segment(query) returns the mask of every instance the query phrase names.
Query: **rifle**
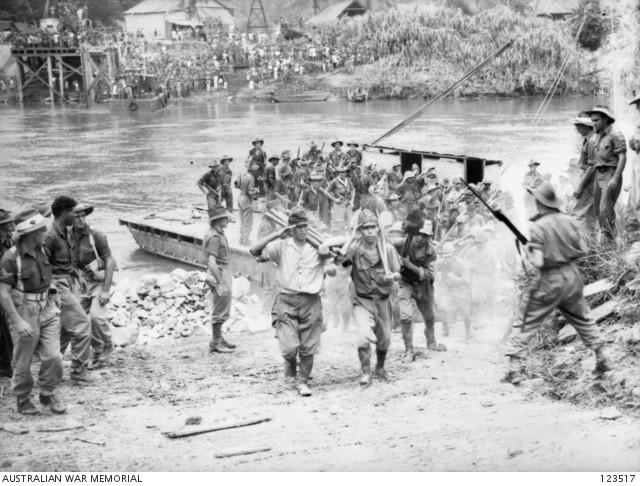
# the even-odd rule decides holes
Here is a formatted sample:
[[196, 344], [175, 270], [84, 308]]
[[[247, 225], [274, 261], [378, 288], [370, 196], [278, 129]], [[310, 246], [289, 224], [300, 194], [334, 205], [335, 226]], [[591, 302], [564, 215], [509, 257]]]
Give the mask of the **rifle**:
[[301, 148], [299, 145], [296, 158], [299, 158], [300, 156], [300, 148]]
[[484, 200], [464, 179], [460, 179], [463, 183], [474, 196], [481, 201], [484, 205], [498, 221], [504, 223], [515, 236], [518, 243], [525, 245], [528, 244], [528, 240], [516, 227], [500, 210], [495, 210], [486, 202]]

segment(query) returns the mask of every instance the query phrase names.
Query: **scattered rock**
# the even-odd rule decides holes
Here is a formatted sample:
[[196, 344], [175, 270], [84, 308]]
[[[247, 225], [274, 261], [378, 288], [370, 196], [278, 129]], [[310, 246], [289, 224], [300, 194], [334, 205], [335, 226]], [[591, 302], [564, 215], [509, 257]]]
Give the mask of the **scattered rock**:
[[196, 416], [192, 417], [186, 418], [185, 425], [189, 426], [190, 425], [200, 425], [202, 422], [202, 418], [199, 416]]
[[544, 378], [536, 378], [535, 379], [525, 380], [520, 382], [521, 387], [532, 391], [536, 393], [540, 393], [541, 394], [548, 390]]
[[114, 327], [112, 330], [112, 341], [115, 346], [123, 347], [128, 346], [130, 342], [132, 337], [132, 333], [128, 328], [124, 327]]
[[507, 454], [507, 458], [510, 459], [511, 459], [518, 456], [519, 455], [523, 454], [523, 451], [519, 449], [513, 449], [515, 450], [509, 449]]
[[111, 297], [110, 301], [113, 306], [119, 307], [123, 307], [127, 305], [127, 300], [125, 296], [122, 292], [116, 291], [115, 291]]
[[637, 387], [633, 389], [631, 394], [632, 394], [633, 397], [640, 398], [640, 387]]
[[622, 415], [615, 406], [605, 407], [601, 412], [601, 418], [607, 420], [615, 420], [621, 417]]
[[245, 295], [249, 293], [250, 289], [250, 284], [249, 280], [243, 277], [238, 277], [233, 279], [232, 286], [232, 294], [234, 298], [240, 299]]

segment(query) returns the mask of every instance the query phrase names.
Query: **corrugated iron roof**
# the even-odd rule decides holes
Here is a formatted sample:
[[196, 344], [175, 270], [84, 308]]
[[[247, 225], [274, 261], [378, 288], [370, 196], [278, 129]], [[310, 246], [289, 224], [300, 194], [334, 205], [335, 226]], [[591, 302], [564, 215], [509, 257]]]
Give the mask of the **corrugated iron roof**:
[[[167, 13], [187, 10], [186, 9], [186, 2], [179, 0], [145, 0], [124, 12], [125, 15], [132, 14]], [[228, 7], [216, 0], [198, 0], [195, 5], [196, 9], [217, 9], [226, 11], [228, 14]]]
[[362, 14], [367, 11], [366, 7], [356, 0], [347, 0], [330, 5], [307, 21], [307, 23], [316, 23], [338, 19], [344, 14], [347, 9], [351, 9], [362, 10]]

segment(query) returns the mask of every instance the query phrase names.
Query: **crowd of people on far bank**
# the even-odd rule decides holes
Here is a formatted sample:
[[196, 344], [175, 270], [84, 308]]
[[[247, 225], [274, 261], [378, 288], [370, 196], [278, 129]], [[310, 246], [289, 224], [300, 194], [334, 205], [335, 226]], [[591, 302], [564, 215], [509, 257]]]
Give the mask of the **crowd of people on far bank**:
[[[328, 155], [313, 141], [304, 155], [292, 158], [289, 151], [267, 157], [262, 138], [252, 141], [245, 172], [235, 177], [228, 165], [233, 159], [226, 155], [214, 161], [197, 183], [207, 196], [210, 227], [203, 238], [207, 259], [207, 280], [213, 297], [211, 353], [232, 353], [236, 346], [223, 337], [221, 328], [230, 315], [232, 281], [229, 265], [233, 257], [224, 231], [234, 208], [233, 185], [239, 192], [241, 244], [260, 262], [271, 262], [278, 267], [277, 282], [273, 282], [271, 314], [283, 359], [285, 379], [296, 386], [300, 396], [310, 396], [309, 380], [324, 328], [323, 304], [350, 296], [349, 313], [355, 332], [362, 386], [370, 386], [374, 375], [379, 381], [389, 381], [385, 366], [393, 328], [401, 330], [405, 350], [402, 360], [414, 361], [413, 328], [417, 314], [424, 320], [427, 349], [434, 352], [447, 350], [434, 336], [436, 315], [444, 324], [445, 336], [452, 325], [462, 321], [467, 338], [473, 329], [495, 318], [496, 293], [500, 281], [516, 272], [515, 253], [508, 248], [511, 237], [503, 225], [496, 226], [493, 211], [512, 217], [513, 199], [487, 178], [474, 186], [464, 180], [441, 178], [431, 164], [405, 169], [398, 163], [386, 172], [364, 162], [357, 143], [335, 140]], [[67, 410], [56, 391], [63, 374], [62, 355], [70, 346], [72, 381], [90, 383], [99, 379], [91, 369], [95, 363], [107, 364], [114, 350], [106, 314], [115, 263], [104, 235], [85, 223], [94, 208], [63, 195], [52, 202], [14, 214], [0, 209], [0, 368], [0, 376], [11, 376], [19, 413], [30, 415], [40, 413], [31, 399], [34, 384], [31, 367], [34, 356], [39, 358], [39, 402], [56, 414]], [[584, 174], [574, 192], [572, 216], [562, 212], [564, 204], [555, 187], [536, 170], [540, 163], [532, 161], [523, 183], [532, 217], [523, 263], [538, 270], [530, 289], [522, 296], [506, 351], [511, 363], [504, 381], [519, 384], [531, 341], [551, 312], [557, 308], [596, 357], [596, 373], [603, 374], [614, 369], [600, 332], [590, 315], [577, 262], [589, 251], [584, 238], [599, 229], [604, 245], [617, 244], [615, 206], [621, 187], [627, 151], [626, 139], [614, 128], [615, 116], [607, 106], [599, 105], [571, 120], [584, 139], [579, 159]], [[638, 235], [640, 196], [635, 179], [624, 219], [626, 232]], [[346, 267], [349, 273], [351, 291], [328, 295], [326, 283]], [[256, 241], [251, 241], [254, 203], [263, 197], [265, 206]], [[629, 148], [640, 153], [639, 131], [630, 139]], [[372, 375], [372, 345], [377, 357]], [[630, 102], [640, 111], [639, 96]]]
[[[352, 70], [355, 65], [374, 61], [371, 51], [366, 44], [341, 44], [332, 32], [322, 27], [315, 27], [310, 34], [290, 40], [284, 38], [282, 28], [270, 34], [264, 33], [242, 32], [218, 22], [207, 21], [205, 26], [194, 27], [174, 26], [168, 39], [164, 39], [164, 32], [154, 31], [150, 36], [140, 32], [126, 32], [120, 29], [103, 27], [91, 28], [79, 27], [75, 29], [60, 27], [58, 31], [40, 30], [33, 32], [4, 34], [4, 41], [16, 47], [78, 47], [84, 44], [113, 48], [117, 49], [120, 68], [113, 82], [116, 95], [125, 93], [126, 88], [120, 91], [121, 80], [127, 80], [126, 73], [139, 72], [155, 75], [174, 98], [187, 97], [195, 93], [202, 93], [229, 88], [229, 75], [238, 67], [246, 68], [246, 85], [252, 88], [276, 81], [295, 82], [298, 76], [315, 71], [330, 71], [340, 68]], [[15, 79], [8, 79], [4, 81], [5, 89], [17, 89]]]

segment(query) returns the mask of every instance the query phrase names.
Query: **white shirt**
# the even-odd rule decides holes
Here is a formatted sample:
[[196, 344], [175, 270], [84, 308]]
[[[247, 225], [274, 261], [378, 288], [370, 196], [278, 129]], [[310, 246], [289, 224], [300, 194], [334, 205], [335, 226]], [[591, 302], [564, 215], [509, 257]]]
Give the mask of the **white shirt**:
[[323, 263], [317, 250], [307, 242], [302, 248], [296, 244], [291, 237], [284, 240], [271, 241], [262, 251], [262, 257], [276, 263], [278, 267], [280, 287], [280, 291], [287, 294], [300, 293], [316, 294], [320, 292], [323, 286], [324, 276]]

